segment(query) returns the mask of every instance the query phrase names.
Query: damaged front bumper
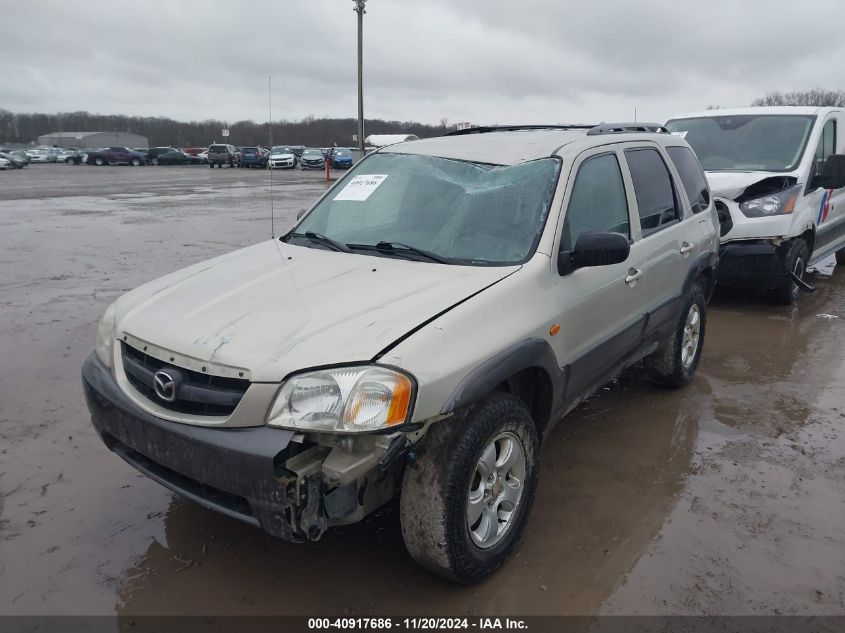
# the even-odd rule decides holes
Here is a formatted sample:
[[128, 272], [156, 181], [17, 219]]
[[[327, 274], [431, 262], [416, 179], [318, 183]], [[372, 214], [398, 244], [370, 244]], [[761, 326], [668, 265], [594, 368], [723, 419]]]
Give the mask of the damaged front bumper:
[[749, 285], [762, 286], [768, 289], [776, 288], [791, 275], [785, 268], [780, 246], [776, 245], [772, 241], [756, 240], [729, 242], [721, 245], [717, 272], [718, 283], [724, 285]]
[[170, 489], [206, 507], [258, 527], [272, 535], [294, 542], [319, 539], [327, 527], [357, 522], [393, 497], [401, 475], [405, 436], [370, 436], [353, 440], [324, 435], [319, 442], [309, 441], [292, 431], [267, 427], [215, 428], [178, 423], [159, 418], [141, 409], [125, 395], [108, 369], [92, 354], [83, 365], [82, 375], [86, 398], [94, 427], [106, 446], [138, 470]]

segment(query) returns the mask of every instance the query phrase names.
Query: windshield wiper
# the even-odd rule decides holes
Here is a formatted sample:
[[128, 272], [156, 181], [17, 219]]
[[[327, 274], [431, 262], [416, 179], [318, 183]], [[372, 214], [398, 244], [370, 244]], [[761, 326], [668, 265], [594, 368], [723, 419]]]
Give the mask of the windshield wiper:
[[352, 251], [348, 246], [321, 233], [317, 233], [312, 231], [307, 231], [304, 233], [292, 232], [288, 234], [287, 238], [294, 237], [303, 237], [315, 243], [321, 244], [329, 247], [333, 250], [341, 252], [351, 253]]
[[352, 249], [373, 250], [395, 254], [401, 254], [397, 249], [404, 250], [434, 262], [448, 264], [453, 263], [451, 259], [445, 258], [425, 250], [399, 242], [383, 241], [379, 241], [376, 245], [358, 244], [348, 244], [347, 246]]

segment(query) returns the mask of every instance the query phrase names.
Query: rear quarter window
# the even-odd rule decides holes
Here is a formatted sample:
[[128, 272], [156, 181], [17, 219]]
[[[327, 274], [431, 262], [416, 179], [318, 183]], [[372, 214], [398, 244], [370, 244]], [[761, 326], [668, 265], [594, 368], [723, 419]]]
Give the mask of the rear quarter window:
[[698, 213], [708, 208], [710, 199], [709, 189], [706, 178], [696, 157], [690, 148], [678, 146], [666, 148], [669, 156], [680, 176], [685, 191], [690, 202], [693, 213]]

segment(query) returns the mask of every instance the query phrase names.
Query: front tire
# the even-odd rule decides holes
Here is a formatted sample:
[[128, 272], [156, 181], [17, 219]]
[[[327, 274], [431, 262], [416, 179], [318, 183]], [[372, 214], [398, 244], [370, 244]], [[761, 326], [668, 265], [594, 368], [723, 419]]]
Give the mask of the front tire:
[[[804, 239], [798, 238], [791, 241], [788, 247], [783, 261], [785, 270], [792, 272], [801, 279], [805, 278], [807, 262], [809, 258], [809, 247]], [[794, 305], [798, 301], [801, 291], [797, 284], [793, 281], [791, 277], [787, 277], [774, 291], [774, 298], [777, 303], [783, 305]]]
[[690, 382], [698, 366], [703, 347], [706, 323], [706, 296], [702, 285], [697, 283], [692, 285], [687, 294], [676, 328], [669, 337], [661, 343], [656, 351], [643, 360], [649, 377], [653, 382], [672, 387], [680, 387]]
[[102, 166], [106, 164], [104, 160], [104, 159], [97, 157], [99, 158], [95, 158], [94, 163], [97, 166]]
[[406, 548], [417, 563], [437, 574], [461, 583], [471, 583], [489, 574], [503, 564], [511, 554], [522, 532], [534, 498], [538, 467], [539, 441], [536, 428], [529, 412], [521, 400], [507, 393], [496, 393], [470, 406], [452, 418], [436, 423], [418, 445], [416, 461], [405, 469], [400, 502], [401, 527]]
[[845, 248], [842, 249], [838, 251], [837, 251], [835, 255], [837, 264], [844, 265], [845, 265]]

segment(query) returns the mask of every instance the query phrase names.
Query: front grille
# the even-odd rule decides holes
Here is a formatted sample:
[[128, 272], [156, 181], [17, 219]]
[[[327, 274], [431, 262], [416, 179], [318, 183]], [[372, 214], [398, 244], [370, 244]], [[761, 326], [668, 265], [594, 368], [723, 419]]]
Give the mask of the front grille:
[[[134, 388], [155, 404], [176, 412], [204, 416], [228, 416], [234, 411], [250, 384], [248, 380], [216, 376], [179, 367], [157, 359], [123, 342], [122, 347], [122, 356], [125, 375]], [[154, 374], [160, 370], [166, 370], [175, 380], [176, 384], [174, 401], [168, 401], [158, 396], [154, 387]]]

